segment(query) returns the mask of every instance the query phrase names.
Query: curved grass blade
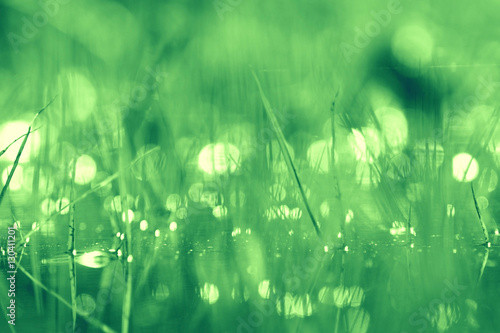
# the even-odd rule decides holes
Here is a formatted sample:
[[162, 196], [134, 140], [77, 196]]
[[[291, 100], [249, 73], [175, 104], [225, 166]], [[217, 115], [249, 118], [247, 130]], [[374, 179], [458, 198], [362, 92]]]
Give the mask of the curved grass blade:
[[[120, 173], [127, 169], [132, 167], [139, 161], [146, 156], [160, 149], [158, 146], [147, 151], [142, 155], [133, 160], [131, 164], [119, 170], [112, 175], [102, 181], [91, 188], [73, 201], [65, 205], [61, 205], [57, 210], [40, 223], [40, 227], [71, 206], [81, 201], [93, 193], [112, 182], [114, 180], [119, 177]], [[26, 235], [26, 237], [30, 237], [37, 230], [30, 230]], [[24, 241], [21, 245], [25, 245]]]
[[[44, 107], [39, 111], [36, 114], [32, 120], [28, 128], [28, 130], [24, 137], [23, 141], [18, 151], [18, 153], [15, 160], [13, 165], [10, 171], [6, 182], [0, 194], [0, 207], [2, 202], [2, 201], [13, 177], [15, 171], [19, 162], [21, 156], [32, 129], [32, 125], [39, 115], [54, 101], [57, 96], [56, 96]], [[2, 154], [11, 146], [9, 145], [3, 152], [2, 150]], [[19, 138], [15, 140], [17, 141]]]
[[266, 97], [263, 91], [259, 80], [254, 70], [252, 72], [255, 80], [259, 90], [260, 96], [264, 105], [265, 110], [267, 115], [271, 122], [274, 131], [278, 139], [279, 146], [283, 153], [288, 169], [298, 188], [302, 199], [312, 223], [318, 236], [321, 238], [321, 232], [318, 224], [315, 218], [309, 205], [296, 169], [285, 141], [284, 136], [274, 113], [269, 102]]
[[471, 184], [471, 189], [474, 202], [476, 210], [483, 233], [485, 239], [485, 243], [483, 244], [487, 244], [489, 242], [489, 238], [486, 226], [482, 218], [478, 204], [476, 198], [474, 191], [472, 181]]
[[[63, 304], [69, 308], [72, 308], [71, 304], [58, 294], [51, 290], [40, 281], [32, 276], [23, 266], [18, 265], [18, 268], [34, 283], [61, 302]], [[80, 309], [76, 308], [77, 314], [90, 324], [98, 328], [102, 331], [106, 333], [116, 333], [116, 331], [92, 317], [88, 315]]]
[[22, 143], [19, 150], [13, 165], [10, 170], [8, 177], [2, 190], [0, 194], [0, 207], [6, 192], [9, 186], [14, 174], [20, 159], [30, 133], [31, 131], [31, 125], [28, 130], [28, 133], [26, 134]]

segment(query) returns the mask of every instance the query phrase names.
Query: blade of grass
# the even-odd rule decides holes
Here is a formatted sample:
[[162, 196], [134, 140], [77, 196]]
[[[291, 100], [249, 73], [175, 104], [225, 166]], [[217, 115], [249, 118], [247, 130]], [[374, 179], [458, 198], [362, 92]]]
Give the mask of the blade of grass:
[[483, 235], [485, 238], [485, 243], [483, 244], [487, 244], [489, 242], [489, 238], [486, 226], [482, 218], [478, 204], [476, 198], [472, 182], [471, 183], [471, 189], [474, 202], [477, 214], [478, 214], [479, 221], [482, 229]]
[[293, 162], [280, 126], [268, 100], [267, 99], [263, 91], [259, 80], [255, 72], [252, 69], [252, 73], [256, 82], [266, 113], [270, 121], [274, 131], [278, 139], [279, 146], [283, 153], [288, 169], [298, 188], [302, 199], [312, 223], [318, 236], [321, 238], [322, 236], [317, 221], [314, 216], [308, 202], [299, 177], [296, 169]]
[[489, 251], [490, 249], [486, 247], [485, 250], [486, 252], [483, 259], [482, 265], [480, 271], [480, 275], [479, 273], [478, 279], [476, 283], [476, 286], [478, 286], [482, 278], [484, 271], [486, 265], [489, 257]]
[[23, 141], [18, 151], [18, 153], [15, 160], [13, 165], [10, 171], [6, 182], [0, 194], [0, 207], [6, 192], [9, 186], [20, 159], [25, 146], [31, 132], [32, 126], [32, 125], [39, 115], [54, 101], [57, 96], [56, 96], [43, 108], [39, 111], [36, 114], [32, 120], [28, 128], [28, 130], [24, 137]]
[[31, 129], [31, 127], [29, 127], [28, 132], [25, 136], [17, 155], [13, 165], [10, 170], [8, 177], [4, 185], [0, 194], [0, 207], [6, 192], [14, 175], [15, 171], [17, 167], [23, 151], [30, 133]]
[[[69, 274], [70, 287], [71, 293], [72, 316], [73, 324], [73, 332], [76, 328], [76, 317], [77, 313], [76, 296], [76, 266], [74, 258], [75, 242], [75, 204], [70, 205], [70, 217], [68, 235]], [[76, 173], [76, 164], [77, 163], [73, 162], [72, 169], [72, 176], [70, 201], [73, 201], [75, 191], [74, 184]]]
[[[71, 309], [72, 308], [71, 304], [62, 297], [47, 287], [40, 281], [34, 277], [22, 266], [18, 264], [18, 268], [31, 280], [41, 288], [61, 302], [64, 305]], [[87, 315], [83, 310], [76, 309], [77, 314], [90, 324], [98, 328], [102, 331], [106, 333], [116, 333], [116, 331], [92, 317]]]
[[[22, 138], [26, 136], [28, 134], [24, 133], [26, 134], [23, 134], [13, 141], [5, 148], [1, 151], [0, 152], [0, 156], [1, 156], [6, 153], [7, 150], [18, 141]], [[41, 128], [37, 128], [30, 132], [33, 133], [39, 130]]]
[[[130, 325], [130, 316], [132, 304], [133, 275], [132, 274], [133, 263], [132, 262], [133, 258], [132, 251], [132, 234], [131, 221], [129, 220], [127, 195], [128, 191], [127, 186], [127, 176], [122, 169], [119, 173], [119, 184], [121, 203], [124, 214], [125, 231], [126, 259], [124, 263], [125, 267], [126, 283], [126, 291], [124, 297], [122, 311], [122, 326], [121, 333], [128, 333]], [[128, 152], [124, 149], [125, 145], [124, 138], [120, 135], [121, 131], [118, 131], [118, 142], [122, 143], [119, 156], [120, 164], [126, 164], [130, 159]]]
[[[75, 204], [81, 201], [93, 193], [112, 182], [114, 180], [119, 177], [120, 173], [127, 169], [131, 168], [134, 165], [140, 160], [151, 153], [160, 149], [159, 147], [155, 147], [134, 160], [126, 167], [120, 170], [115, 173], [94, 186], [72, 202], [71, 201], [67, 204], [63, 206], [57, 208], [57, 210], [39, 224], [40, 227], [58, 215], [63, 211], [68, 208], [73, 204]], [[31, 230], [25, 237], [30, 237], [36, 230]]]

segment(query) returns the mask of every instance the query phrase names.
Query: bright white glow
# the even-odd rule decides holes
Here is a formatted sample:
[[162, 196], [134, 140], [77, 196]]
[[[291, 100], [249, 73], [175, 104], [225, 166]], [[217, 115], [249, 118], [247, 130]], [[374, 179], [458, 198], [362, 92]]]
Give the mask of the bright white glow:
[[265, 299], [269, 299], [270, 295], [270, 290], [271, 292], [270, 285], [270, 281], [268, 280], [263, 280], [263, 281], [259, 283], [258, 290], [259, 295], [263, 298]]
[[178, 209], [176, 213], [176, 217], [180, 219], [185, 219], [187, 216], [187, 209], [184, 207], [182, 207]]
[[453, 175], [455, 179], [461, 182], [469, 182], [473, 180], [477, 177], [479, 170], [479, 166], [476, 160], [470, 155], [466, 153], [460, 153], [453, 158]]
[[[85, 185], [90, 183], [95, 178], [97, 170], [97, 166], [93, 158], [88, 155], [82, 155], [76, 160], [75, 173], [75, 183], [81, 185]], [[72, 176], [72, 174], [69, 175]]]
[[293, 220], [299, 220], [302, 216], [302, 212], [300, 208], [298, 207], [294, 207], [290, 212], [290, 218]]
[[140, 229], [143, 231], [147, 230], [148, 226], [148, 222], [146, 220], [142, 220], [140, 223]]
[[307, 294], [303, 295], [305, 296], [297, 295], [294, 297], [293, 310], [294, 314], [299, 317], [304, 317], [313, 315], [312, 314], [312, 304], [310, 298], [311, 297]]
[[209, 283], [205, 283], [203, 287], [200, 291], [200, 295], [202, 299], [206, 302], [210, 304], [212, 304], [216, 303], [219, 297], [219, 291], [217, 286], [213, 284]]
[[346, 220], [345, 218], [346, 223], [350, 223], [352, 220], [354, 215], [352, 210], [349, 209], [346, 215]]
[[204, 147], [201, 151], [198, 158], [198, 165], [201, 170], [208, 174], [222, 174], [228, 172], [232, 173], [235, 172], [240, 162], [240, 155], [239, 151], [233, 144], [216, 143], [218, 144], [210, 144]]
[[315, 142], [310, 145], [307, 151], [307, 158], [311, 169], [319, 173], [327, 173], [329, 169], [330, 157], [330, 152], [332, 144], [332, 141], [329, 142], [325, 140], [320, 140]]
[[221, 219], [227, 216], [227, 208], [224, 206], [219, 205], [219, 206], [214, 207], [212, 211], [213, 216], [219, 219]]
[[158, 229], [156, 230], [155, 231], [155, 237], [159, 237], [160, 235], [160, 230]]
[[405, 116], [402, 111], [391, 107], [383, 107], [375, 110], [375, 114], [380, 125], [382, 134], [385, 138], [388, 145], [394, 153], [400, 153], [407, 143], [408, 131], [408, 124]]
[[[9, 122], [0, 127], [0, 149], [3, 150], [10, 144], [21, 136], [28, 133], [29, 123], [18, 121]], [[21, 156], [19, 162], [24, 163], [29, 161], [31, 157], [36, 155], [39, 149], [40, 141], [38, 132], [32, 132], [29, 137], [25, 145]], [[15, 161], [16, 157], [24, 139], [24, 137], [22, 137], [7, 150], [0, 158], [2, 160], [6, 160], [11, 162]]]
[[47, 198], [43, 200], [41, 204], [41, 210], [44, 215], [48, 216], [52, 214], [52, 213], [56, 211], [56, 204], [52, 199], [48, 198]]
[[131, 263], [133, 260], [133, 256], [131, 255], [130, 254], [127, 258], [127, 262]]
[[56, 209], [57, 211], [61, 210], [60, 213], [62, 215], [66, 215], [69, 211], [69, 204], [70, 202], [68, 198], [63, 197], [63, 198], [58, 199], [56, 202]]
[[177, 223], [175, 222], [171, 222], [169, 228], [171, 231], [175, 231], [177, 228]]
[[344, 286], [338, 286], [340, 287], [336, 287], [333, 291], [333, 299], [334, 303], [338, 308], [342, 308], [348, 305], [349, 301], [349, 292], [350, 290]]
[[79, 264], [87, 267], [94, 268], [101, 268], [107, 265], [110, 261], [110, 259], [108, 255], [101, 251], [91, 251], [93, 252], [88, 252], [81, 255], [75, 257], [75, 261]]
[[169, 195], [166, 202], [166, 206], [167, 210], [174, 212], [178, 211], [177, 210], [181, 205], [181, 199], [179, 195], [177, 194], [173, 194]]
[[380, 152], [380, 143], [379, 136], [376, 130], [369, 127], [365, 127], [360, 130], [353, 129], [349, 137], [350, 142], [351, 146], [354, 150], [356, 157], [356, 159], [365, 162], [373, 163], [375, 159], [379, 156]]
[[[22, 166], [18, 165], [16, 169], [10, 182], [9, 189], [13, 191], [17, 191], [21, 189], [23, 185], [24, 179], [23, 174], [23, 170]], [[11, 170], [11, 166], [10, 166], [6, 168], [5, 168], [2, 174], [2, 181], [3, 185], [5, 185], [8, 179]]]
[[398, 30], [392, 40], [392, 51], [395, 58], [402, 64], [410, 68], [418, 68], [418, 66], [426, 66], [432, 59], [434, 44], [432, 38], [427, 31], [420, 25], [407, 25]]
[[277, 212], [279, 217], [284, 220], [285, 219], [289, 217], [290, 211], [289, 207], [286, 205], [281, 205], [278, 210], [278, 212]]
[[134, 212], [132, 210], [128, 210], [128, 215], [125, 215], [125, 211], [123, 214], [122, 212], [122, 218], [123, 222], [126, 222], [127, 220], [127, 216], [128, 218], [128, 222], [131, 223], [133, 221], [134, 217]]

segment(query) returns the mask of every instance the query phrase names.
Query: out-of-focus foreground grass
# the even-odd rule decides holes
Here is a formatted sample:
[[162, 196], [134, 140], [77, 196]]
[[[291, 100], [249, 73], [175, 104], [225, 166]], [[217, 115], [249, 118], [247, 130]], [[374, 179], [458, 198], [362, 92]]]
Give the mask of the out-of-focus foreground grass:
[[[391, 320], [390, 332], [407, 328], [409, 314], [434, 296], [443, 280], [459, 277], [472, 284], [482, 275], [489, 258], [456, 259], [455, 253], [475, 254], [470, 245], [496, 246], [500, 133], [497, 105], [500, 91], [498, 5], [491, 0], [478, 4], [400, 0], [356, 4], [346, 1], [135, 1], [5, 1], [0, 1], [0, 150], [25, 133], [34, 114], [55, 97], [54, 102], [37, 118], [0, 209], [2, 231], [17, 222], [18, 267], [17, 323], [1, 329], [23, 332], [120, 331], [124, 332], [193, 331], [377, 331], [396, 310], [403, 325]], [[475, 331], [478, 322], [488, 331], [488, 315], [457, 315], [454, 306], [447, 304], [427, 322], [441, 332], [462, 324]], [[20, 139], [1, 156], [0, 171], [4, 185], [21, 143]], [[259, 324], [249, 318], [260, 299], [277, 300]], [[460, 303], [472, 309], [487, 291], [481, 290], [477, 299], [470, 295]], [[2, 307], [9, 302], [5, 281], [1, 284]], [[271, 107], [266, 111], [254, 72]], [[387, 299], [374, 291], [387, 285], [390, 295]], [[382, 245], [389, 248], [384, 256], [372, 247]], [[437, 246], [438, 256], [425, 252], [428, 246]], [[321, 237], [316, 234], [311, 219], [318, 220]], [[368, 277], [374, 268], [380, 273], [371, 283]], [[409, 283], [411, 289], [399, 288], [399, 283]], [[305, 270], [312, 257], [316, 265]]]

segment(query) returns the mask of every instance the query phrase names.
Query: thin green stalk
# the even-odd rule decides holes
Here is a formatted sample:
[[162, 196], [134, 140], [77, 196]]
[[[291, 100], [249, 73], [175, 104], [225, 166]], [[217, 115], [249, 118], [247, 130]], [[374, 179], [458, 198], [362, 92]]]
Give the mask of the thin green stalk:
[[474, 202], [476, 210], [483, 233], [484, 239], [485, 237], [485, 243], [483, 244], [487, 244], [489, 242], [489, 238], [486, 226], [481, 216], [480, 210], [478, 205], [474, 191], [472, 181], [471, 183], [471, 189]]
[[[34, 277], [22, 266], [18, 264], [18, 268], [31, 280], [41, 288], [61, 302], [64, 305], [71, 309], [72, 308], [71, 304], [62, 297], [48, 288], [40, 281]], [[77, 314], [82, 317], [85, 321], [98, 328], [105, 333], [116, 333], [116, 331], [92, 317], [89, 316], [84, 312], [82, 310], [76, 309]]]
[[[45, 221], [40, 222], [39, 227], [51, 220], [73, 204], [75, 204], [81, 201], [93, 193], [97, 191], [103, 187], [107, 185], [120, 176], [120, 173], [127, 169], [131, 168], [134, 165], [141, 159], [153, 152], [160, 149], [159, 147], [155, 147], [134, 160], [130, 165], [118, 171], [104, 180], [94, 186], [79, 197], [65, 205], [60, 207], [57, 207], [58, 209], [44, 220]], [[27, 233], [26, 237], [30, 237], [37, 230], [32, 230]], [[24, 246], [24, 243], [20, 244]]]
[[[26, 136], [28, 134], [26, 133], [24, 134], [23, 134], [13, 141], [5, 148], [1, 151], [0, 152], [0, 156], [1, 156], [13, 145], [22, 138]], [[31, 131], [31, 133], [35, 132], [40, 129], [38, 128]]]
[[17, 167], [23, 151], [25, 146], [31, 130], [31, 125], [28, 130], [28, 133], [26, 134], [24, 139], [19, 150], [13, 165], [10, 171], [6, 182], [0, 194], [0, 207], [2, 202], [2, 201], [13, 177], [15, 171]]
[[[129, 221], [128, 211], [127, 188], [126, 176], [124, 170], [121, 170], [119, 174], [119, 181], [121, 200], [122, 210], [124, 214], [125, 231], [126, 259], [124, 263], [125, 267], [126, 281], [126, 292], [125, 292], [122, 310], [122, 333], [128, 333], [130, 325], [130, 316], [132, 304], [132, 293], [133, 281], [132, 270], [133, 266], [132, 243], [132, 234], [131, 221]], [[121, 149], [120, 157], [120, 163], [125, 164], [126, 160], [128, 163], [128, 158], [124, 149]], [[118, 142], [122, 142], [122, 148], [125, 144], [119, 133]]]
[[482, 278], [484, 271], [485, 268], [489, 257], [489, 253], [490, 249], [486, 247], [486, 249], [485, 247], [486, 252], [483, 259], [482, 265], [480, 270], [480, 274], [479, 274], [477, 282], [476, 281], [476, 286], [478, 286]]
[[[13, 177], [15, 171], [17, 167], [23, 151], [30, 134], [31, 133], [32, 125], [37, 118], [54, 100], [57, 96], [39, 111], [37, 113], [32, 120], [28, 128], [28, 130], [24, 137], [23, 141], [18, 151], [18, 153], [15, 160], [13, 165], [10, 171], [6, 182], [0, 194], [0, 206], [7, 190]], [[2, 155], [10, 146], [10, 145], [2, 151]], [[17, 141], [19, 138], [15, 140]]]
[[334, 194], [337, 201], [338, 207], [340, 208], [337, 214], [339, 217], [339, 221], [341, 232], [342, 247], [344, 248], [346, 244], [346, 227], [345, 229], [346, 221], [344, 208], [342, 202], [342, 197], [336, 168], [335, 161], [335, 144], [336, 138], [335, 127], [336, 103], [340, 90], [338, 89], [335, 96], [330, 109], [331, 113], [331, 126], [332, 144], [330, 148], [330, 168], [332, 175], [334, 186]]
[[268, 118], [269, 118], [274, 131], [277, 136], [280, 148], [284, 154], [285, 161], [289, 170], [289, 171], [297, 186], [309, 216], [317, 234], [320, 238], [322, 237], [320, 229], [316, 219], [315, 218], [309, 205], [304, 191], [296, 169], [293, 162], [289, 151], [283, 134], [276, 117], [272, 109], [270, 104], [265, 95], [263, 91], [259, 80], [254, 70], [252, 72], [255, 80], [259, 90], [260, 96], [264, 105]]
[[[76, 266], [74, 258], [75, 244], [75, 204], [73, 203], [70, 207], [70, 216], [69, 225], [68, 236], [69, 274], [71, 296], [72, 312], [73, 330], [77, 329], [76, 328], [76, 317], [77, 313], [76, 294]], [[76, 163], [73, 163], [72, 168], [72, 174], [73, 176], [71, 186], [71, 190], [70, 201], [73, 201], [75, 191], [74, 187], [74, 183], [76, 172]]]

